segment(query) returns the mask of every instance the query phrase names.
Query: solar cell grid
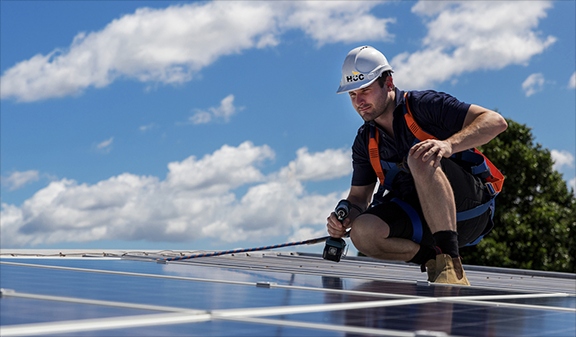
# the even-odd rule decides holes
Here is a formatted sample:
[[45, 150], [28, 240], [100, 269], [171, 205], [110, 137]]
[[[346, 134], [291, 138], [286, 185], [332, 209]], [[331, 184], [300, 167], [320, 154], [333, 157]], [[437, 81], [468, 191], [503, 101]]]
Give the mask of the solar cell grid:
[[523, 282], [534, 288], [533, 280], [518, 279], [518, 291], [486, 287], [465, 287], [430, 285], [422, 280], [424, 276], [405, 266], [367, 260], [344, 260], [339, 264], [325, 261], [318, 257], [293, 254], [271, 254], [219, 257], [164, 264], [156, 263], [160, 255], [139, 256], [126, 254], [123, 259], [87, 258], [17, 259], [3, 257], [0, 262], [1, 287], [15, 292], [4, 290], [0, 301], [0, 335], [147, 336], [169, 335], [178, 336], [362, 336], [370, 335], [407, 336], [442, 334], [460, 336], [574, 336], [576, 332], [576, 291], [566, 292], [575, 282], [571, 275], [562, 275], [560, 279], [550, 277], [550, 284], [561, 284], [556, 288], [542, 288], [538, 291], [523, 291]]

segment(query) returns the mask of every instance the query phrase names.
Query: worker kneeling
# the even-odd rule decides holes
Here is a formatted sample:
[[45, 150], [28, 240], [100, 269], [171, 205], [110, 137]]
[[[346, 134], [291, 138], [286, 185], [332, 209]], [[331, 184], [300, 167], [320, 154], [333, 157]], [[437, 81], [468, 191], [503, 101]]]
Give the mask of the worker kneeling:
[[[501, 191], [504, 178], [494, 165], [475, 148], [488, 142], [508, 127], [502, 115], [478, 105], [461, 102], [449, 94], [432, 91], [402, 91], [395, 87], [392, 75], [393, 71], [384, 55], [370, 46], [362, 46], [349, 51], [342, 68], [342, 78], [338, 93], [348, 93], [353, 107], [365, 122], [359, 129], [352, 148], [353, 171], [351, 188], [346, 199], [352, 206], [347, 218], [340, 220], [333, 211], [327, 219], [327, 230], [331, 237], [340, 238], [349, 230], [352, 242], [359, 251], [374, 258], [405, 261], [418, 264], [427, 271], [430, 282], [469, 285], [460, 259], [459, 248], [476, 243], [491, 230], [495, 196]], [[379, 187], [374, 195], [377, 182]]]

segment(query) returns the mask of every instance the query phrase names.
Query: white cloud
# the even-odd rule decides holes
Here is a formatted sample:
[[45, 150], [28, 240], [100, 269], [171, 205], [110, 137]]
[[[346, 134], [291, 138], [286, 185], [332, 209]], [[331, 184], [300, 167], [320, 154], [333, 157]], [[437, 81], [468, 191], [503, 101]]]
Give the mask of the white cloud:
[[[575, 167], [575, 158], [573, 154], [565, 150], [560, 151], [552, 149], [551, 152], [552, 159], [554, 162], [553, 169], [560, 172], [566, 168], [571, 169]], [[568, 187], [573, 189], [576, 194], [576, 177], [567, 180]], [[573, 171], [572, 172], [573, 175]]]
[[522, 89], [524, 90], [526, 97], [528, 97], [538, 92], [541, 92], [543, 89], [545, 81], [543, 74], [539, 73], [534, 73], [527, 77], [525, 81], [522, 84]]
[[111, 151], [113, 142], [114, 141], [114, 137], [110, 137], [110, 138], [99, 143], [95, 146], [97, 150], [102, 152], [104, 153], [108, 153]]
[[[316, 179], [328, 174], [327, 180], [350, 174], [350, 165], [337, 164], [350, 161], [349, 152], [341, 150], [328, 150], [318, 153], [310, 153], [305, 149], [298, 150], [296, 159], [287, 166], [276, 172], [265, 174], [260, 169], [274, 157], [274, 152], [267, 146], [256, 146], [249, 142], [245, 142], [236, 147], [226, 146], [200, 159], [190, 157], [178, 162], [169, 163], [166, 179], [125, 173], [91, 185], [65, 179], [54, 181], [25, 201], [20, 207], [3, 203], [0, 221], [2, 247], [28, 247], [40, 244], [53, 244], [61, 242], [83, 242], [99, 240], [136, 240], [180, 242], [238, 242], [254, 236], [261, 240], [279, 235], [299, 237], [306, 233], [325, 233], [325, 218], [344, 192], [319, 195], [308, 193], [301, 180]], [[330, 172], [316, 170], [321, 166], [330, 166]], [[335, 165], [326, 165], [328, 157]], [[237, 197], [239, 190], [246, 191]]]
[[288, 238], [288, 242], [294, 242], [308, 240], [314, 238], [322, 237], [327, 235], [326, 230], [325, 228], [317, 229], [319, 228], [313, 229], [309, 227], [303, 227], [296, 231], [293, 235]]
[[405, 52], [394, 57], [390, 62], [395, 70], [396, 76], [395, 82], [404, 89], [421, 89], [444, 81], [453, 80], [459, 75], [484, 69], [495, 70], [511, 65], [526, 65], [532, 56], [539, 54], [556, 41], [554, 36], [543, 37], [535, 30], [540, 19], [546, 17], [546, 11], [553, 5], [549, 2], [499, 1], [456, 1], [450, 2], [428, 1], [420, 1], [413, 7], [412, 11], [423, 18], [429, 31], [423, 41], [424, 49], [411, 53]]
[[569, 80], [568, 87], [572, 89], [576, 88], [576, 72], [574, 72], [570, 78]]
[[335, 150], [329, 149], [321, 152], [310, 154], [307, 148], [302, 148], [297, 151], [297, 159], [289, 163], [288, 166], [280, 170], [279, 176], [284, 179], [295, 179], [301, 181], [312, 180], [310, 181], [329, 180], [342, 176], [342, 171], [349, 175], [352, 171], [351, 160], [351, 155], [350, 151], [341, 149]]
[[189, 118], [189, 121], [194, 124], [205, 124], [210, 122], [214, 120], [221, 120], [225, 122], [229, 121], [231, 116], [235, 114], [237, 110], [242, 110], [244, 107], [238, 107], [238, 108], [234, 106], [234, 95], [230, 94], [223, 99], [218, 107], [212, 107], [207, 110], [196, 110], [195, 114]]
[[[15, 65], [1, 76], [1, 99], [11, 98], [21, 101], [32, 101], [78, 94], [91, 87], [101, 88], [120, 78], [134, 79], [147, 83], [175, 84], [190, 81], [203, 69], [222, 57], [240, 53], [249, 49], [270, 47], [280, 44], [283, 33], [294, 29], [301, 30], [318, 44], [376, 41], [391, 41], [394, 37], [387, 28], [396, 18], [381, 18], [369, 13], [382, 2], [376, 1], [216, 2], [173, 5], [164, 9], [143, 8], [114, 20], [100, 31], [78, 34], [67, 49], [54, 51], [46, 55], [36, 55]], [[552, 4], [546, 1], [520, 2], [455, 1], [451, 2], [419, 1], [411, 10], [421, 17], [428, 29], [421, 50], [398, 54], [390, 61], [397, 75], [396, 84], [405, 89], [420, 88], [455, 79], [461, 74], [487, 69], [501, 69], [510, 65], [526, 65], [533, 56], [541, 53], [557, 40], [552, 36], [543, 36], [536, 28]], [[192, 118], [194, 123], [205, 123], [211, 115], [200, 113]]]
[[154, 123], [149, 123], [151, 124], [141, 125], [139, 128], [140, 131], [142, 132], [146, 132], [156, 127], [156, 124]]
[[225, 192], [243, 185], [263, 181], [265, 176], [260, 172], [257, 166], [265, 160], [274, 159], [274, 153], [268, 146], [256, 147], [251, 142], [245, 142], [237, 147], [233, 147], [225, 145], [211, 155], [207, 155], [200, 160], [192, 156], [180, 162], [173, 162], [168, 164], [169, 171], [166, 182], [171, 188], [178, 189], [188, 189], [203, 193], [205, 192], [217, 194]]
[[1, 99], [11, 98], [21, 101], [32, 101], [78, 94], [91, 87], [102, 88], [122, 77], [149, 83], [177, 84], [189, 81], [203, 69], [224, 56], [240, 53], [244, 50], [274, 46], [280, 43], [280, 36], [289, 29], [301, 29], [319, 44], [361, 41], [369, 39], [386, 40], [390, 38], [385, 26], [394, 20], [378, 18], [368, 13], [380, 2], [314, 2], [289, 2], [218, 1], [212, 2], [175, 5], [163, 9], [141, 8], [132, 13], [114, 20], [100, 31], [78, 34], [67, 49], [58, 49], [46, 55], [39, 54], [18, 63], [1, 75]]
[[565, 167], [571, 168], [575, 166], [575, 159], [573, 155], [569, 152], [564, 150], [560, 151], [556, 150], [552, 149], [554, 150], [551, 150], [551, 155], [552, 159], [554, 162], [553, 169], [558, 171]]
[[387, 25], [395, 22], [395, 18], [377, 18], [369, 13], [374, 7], [378, 5], [380, 1], [295, 1], [284, 3], [278, 2], [278, 13], [286, 18], [280, 19], [280, 26], [302, 30], [321, 45], [328, 43], [336, 43], [340, 42], [349, 43], [368, 40], [377, 41], [390, 41], [394, 36], [387, 31]]
[[2, 177], [2, 184], [6, 186], [11, 191], [16, 190], [20, 188], [29, 183], [34, 182], [39, 180], [39, 172], [36, 170], [29, 170], [27, 171], [16, 171], [12, 173], [7, 177]]

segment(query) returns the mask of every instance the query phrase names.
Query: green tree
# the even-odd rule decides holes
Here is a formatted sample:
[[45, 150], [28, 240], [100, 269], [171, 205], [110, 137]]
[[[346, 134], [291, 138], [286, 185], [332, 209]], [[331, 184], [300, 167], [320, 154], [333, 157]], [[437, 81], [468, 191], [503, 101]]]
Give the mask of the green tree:
[[553, 271], [576, 272], [576, 199], [573, 191], [569, 191], [561, 174], [554, 170], [550, 151], [542, 148], [540, 144], [535, 145], [531, 129], [511, 120], [507, 120], [509, 125], [508, 130], [480, 149], [502, 172], [506, 177], [502, 193], [496, 198], [496, 211], [494, 217], [494, 229], [477, 246], [466, 247], [461, 250], [465, 263], [469, 264]]

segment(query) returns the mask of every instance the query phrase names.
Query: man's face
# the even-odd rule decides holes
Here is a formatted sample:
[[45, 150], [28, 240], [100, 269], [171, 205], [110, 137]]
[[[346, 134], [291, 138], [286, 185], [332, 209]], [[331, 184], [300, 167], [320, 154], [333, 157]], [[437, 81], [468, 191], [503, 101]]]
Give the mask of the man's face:
[[380, 116], [386, 111], [390, 101], [385, 85], [383, 89], [379, 86], [378, 81], [375, 81], [367, 87], [349, 92], [351, 102], [354, 108], [365, 121], [370, 121], [374, 120]]

